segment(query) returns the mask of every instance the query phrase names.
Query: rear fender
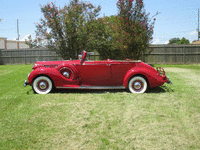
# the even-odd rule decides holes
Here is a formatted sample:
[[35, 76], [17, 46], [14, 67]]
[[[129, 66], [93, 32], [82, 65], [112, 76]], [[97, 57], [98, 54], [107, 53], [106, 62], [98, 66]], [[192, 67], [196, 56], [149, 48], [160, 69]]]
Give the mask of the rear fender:
[[128, 83], [131, 78], [136, 75], [140, 76], [144, 76], [147, 81], [147, 82], [149, 86], [150, 87], [154, 87], [159, 86], [163, 84], [164, 84], [164, 82], [162, 78], [162, 77], [157, 75], [156, 71], [153, 71], [149, 69], [145, 68], [135, 68], [137, 67], [130, 69], [125, 76], [124, 81], [123, 79], [123, 84], [126, 88], [128, 87]]

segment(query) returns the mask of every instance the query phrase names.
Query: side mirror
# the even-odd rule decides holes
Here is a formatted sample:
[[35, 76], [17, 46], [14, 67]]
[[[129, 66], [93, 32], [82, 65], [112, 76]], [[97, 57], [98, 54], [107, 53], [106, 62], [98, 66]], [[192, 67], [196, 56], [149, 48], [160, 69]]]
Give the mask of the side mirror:
[[83, 59], [82, 58], [82, 55], [78, 55], [79, 60]]

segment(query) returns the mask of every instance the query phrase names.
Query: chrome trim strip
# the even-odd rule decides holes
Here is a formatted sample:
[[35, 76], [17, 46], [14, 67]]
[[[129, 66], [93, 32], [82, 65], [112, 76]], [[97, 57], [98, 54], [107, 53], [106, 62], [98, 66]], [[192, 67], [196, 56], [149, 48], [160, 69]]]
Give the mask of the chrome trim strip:
[[66, 87], [58, 86], [55, 88], [61, 89], [59, 88], [66, 89], [127, 89], [123, 86], [86, 86], [72, 87]]

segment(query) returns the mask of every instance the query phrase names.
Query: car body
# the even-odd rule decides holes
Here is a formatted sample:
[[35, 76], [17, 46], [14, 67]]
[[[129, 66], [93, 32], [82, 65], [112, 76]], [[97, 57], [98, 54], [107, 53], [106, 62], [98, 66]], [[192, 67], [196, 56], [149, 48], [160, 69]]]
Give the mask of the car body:
[[167, 84], [172, 82], [166, 77], [164, 69], [160, 67], [157, 68], [157, 70], [151, 66], [139, 60], [132, 60], [128, 59], [124, 60], [114, 60], [108, 59], [104, 61], [89, 61], [86, 56], [87, 52], [83, 50], [78, 60], [49, 61], [37, 61], [32, 68], [33, 70], [28, 76], [28, 80], [24, 82], [24, 86], [31, 85], [33, 89], [36, 93], [42, 94], [46, 94], [50, 92], [53, 88], [60, 89], [128, 89], [132, 93], [144, 93], [148, 87], [157, 87], [162, 85], [166, 82]]

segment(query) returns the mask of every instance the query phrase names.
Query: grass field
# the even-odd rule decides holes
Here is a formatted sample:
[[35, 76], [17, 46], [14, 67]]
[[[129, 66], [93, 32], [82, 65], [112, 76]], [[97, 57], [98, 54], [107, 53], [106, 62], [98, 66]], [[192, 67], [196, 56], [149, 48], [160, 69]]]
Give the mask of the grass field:
[[31, 72], [32, 65], [9, 65], [7, 66], [0, 66], [0, 149], [4, 150], [17, 149], [87, 149], [128, 149], [168, 149], [200, 149], [200, 65], [161, 65], [165, 69], [167, 74], [173, 83], [172, 85], [165, 84], [159, 88], [150, 89], [147, 93], [141, 94], [133, 94], [129, 93], [125, 90], [108, 90], [104, 91], [100, 90], [58, 90], [53, 93], [45, 95], [34, 94], [30, 86], [23, 88], [24, 81], [27, 77], [27, 74]]

